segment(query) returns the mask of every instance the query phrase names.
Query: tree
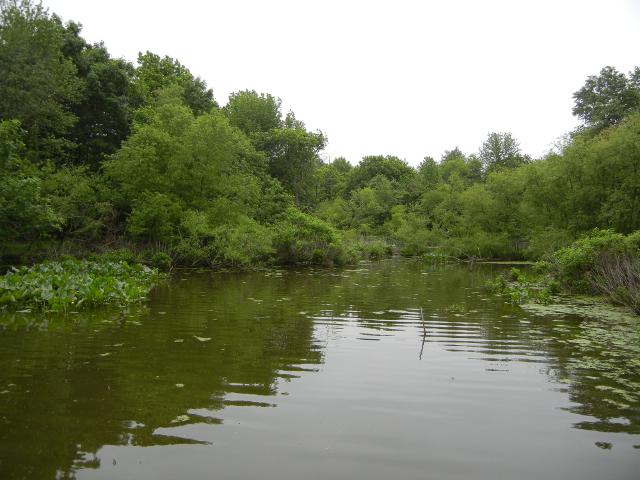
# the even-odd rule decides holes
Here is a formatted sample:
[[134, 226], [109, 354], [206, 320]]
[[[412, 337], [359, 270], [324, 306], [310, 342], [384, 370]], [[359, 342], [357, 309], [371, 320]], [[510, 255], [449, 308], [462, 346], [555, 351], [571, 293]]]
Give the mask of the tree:
[[629, 114], [640, 109], [640, 68], [636, 67], [634, 71], [630, 72], [629, 77], [610, 66], [602, 68], [598, 76], [589, 76], [582, 88], [573, 94], [575, 102], [573, 113], [584, 121], [586, 126], [597, 132], [603, 129], [617, 124]]
[[421, 188], [424, 190], [434, 189], [437, 184], [441, 182], [441, 176], [436, 161], [431, 157], [425, 157], [418, 167], [418, 177], [421, 184]]
[[217, 107], [212, 90], [207, 88], [206, 82], [198, 77], [194, 77], [192, 73], [178, 61], [168, 56], [162, 57], [148, 51], [138, 55], [138, 66], [136, 70], [135, 85], [145, 104], [151, 103], [156, 92], [173, 84], [179, 85], [182, 90], [182, 99], [195, 115], [199, 115]]
[[483, 164], [486, 172], [489, 172], [505, 168], [514, 168], [527, 163], [528, 157], [521, 154], [518, 141], [509, 133], [501, 133], [491, 132], [479, 150], [479, 157]]
[[134, 66], [122, 59], [112, 59], [102, 43], [90, 45], [80, 36], [81, 25], [70, 21], [65, 28], [63, 52], [75, 65], [79, 78], [82, 82], [82, 94], [79, 102], [72, 106], [71, 110], [78, 120], [70, 132], [69, 136], [77, 146], [73, 156], [78, 164], [91, 166], [95, 171], [105, 155], [113, 154], [130, 132], [133, 109], [143, 101], [136, 94], [133, 87], [135, 71]]
[[326, 138], [322, 132], [309, 132], [303, 126], [295, 128], [276, 128], [254, 137], [256, 148], [266, 154], [269, 174], [280, 181], [286, 190], [293, 194], [298, 205], [310, 206], [313, 202], [313, 180], [316, 169], [322, 164], [318, 154], [324, 147], [326, 143]]
[[406, 188], [409, 183], [416, 175], [416, 171], [404, 161], [394, 156], [388, 156], [376, 155], [376, 156], [364, 156], [357, 166], [353, 168], [350, 174], [348, 190], [353, 190], [367, 186], [372, 179], [379, 175], [385, 177], [400, 187]]
[[26, 132], [25, 140], [28, 158], [35, 161], [63, 158], [73, 145], [65, 136], [77, 121], [70, 107], [80, 101], [82, 85], [76, 74], [76, 69], [72, 61], [65, 57], [63, 50], [65, 33], [58, 18], [49, 16], [48, 11], [31, 0], [0, 0], [0, 97], [0, 119], [19, 119]]
[[482, 180], [482, 162], [474, 155], [465, 156], [459, 148], [455, 147], [454, 149], [445, 151], [443, 155], [438, 169], [440, 177], [446, 182], [451, 183], [455, 181], [460, 181], [467, 186]]
[[41, 181], [36, 170], [32, 164], [24, 159], [25, 147], [23, 140], [24, 133], [18, 121], [0, 121], [0, 248], [0, 253], [4, 248], [4, 243], [12, 241], [28, 241], [32, 240], [42, 233], [49, 232], [58, 227], [58, 218], [50, 207], [49, 202], [41, 192]]
[[263, 133], [282, 126], [282, 115], [280, 110], [281, 100], [269, 94], [258, 94], [255, 90], [246, 90], [237, 92], [231, 94], [228, 103], [223, 109], [231, 125], [237, 127], [249, 136], [256, 133]]

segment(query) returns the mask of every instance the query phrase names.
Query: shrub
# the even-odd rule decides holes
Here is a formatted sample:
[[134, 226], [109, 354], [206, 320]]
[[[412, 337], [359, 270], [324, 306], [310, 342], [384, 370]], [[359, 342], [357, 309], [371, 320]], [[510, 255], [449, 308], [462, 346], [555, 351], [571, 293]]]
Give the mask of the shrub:
[[275, 232], [273, 243], [278, 263], [285, 264], [306, 264], [339, 265], [352, 261], [351, 254], [345, 246], [340, 235], [331, 225], [317, 218], [290, 207], [283, 219], [274, 226]]
[[147, 240], [169, 242], [173, 237], [179, 223], [182, 212], [181, 207], [177, 199], [162, 193], [153, 193], [145, 192], [138, 198], [130, 215], [127, 221], [128, 230], [133, 236]]
[[215, 266], [223, 265], [245, 267], [258, 265], [269, 261], [273, 254], [272, 239], [273, 234], [268, 228], [245, 216], [239, 215], [234, 218], [232, 223], [216, 224], [210, 212], [196, 211], [188, 211], [182, 220], [180, 229], [182, 238], [175, 249], [175, 254], [183, 264]]
[[604, 254], [599, 257], [592, 270], [590, 277], [593, 288], [609, 297], [615, 303], [631, 307], [635, 313], [640, 314], [640, 257], [628, 254], [618, 255]]
[[640, 313], [640, 232], [636, 231], [626, 236], [609, 230], [594, 230], [567, 247], [555, 252], [549, 265], [549, 270], [563, 288], [570, 291], [580, 293], [600, 293], [606, 295], [612, 302], [630, 306], [635, 312]]
[[600, 257], [605, 256], [612, 258], [619, 255], [623, 255], [629, 249], [624, 235], [608, 230], [600, 230], [596, 229], [590, 233], [582, 237], [569, 246], [556, 251], [553, 255], [552, 266], [553, 273], [558, 280], [566, 289], [578, 293], [589, 293], [593, 292], [590, 276], [595, 265], [600, 261]]

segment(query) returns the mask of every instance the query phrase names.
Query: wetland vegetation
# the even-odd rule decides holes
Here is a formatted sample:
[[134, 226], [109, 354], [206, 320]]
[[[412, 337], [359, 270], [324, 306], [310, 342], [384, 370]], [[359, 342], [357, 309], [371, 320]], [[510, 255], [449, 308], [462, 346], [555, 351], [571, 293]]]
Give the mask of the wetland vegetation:
[[0, 262], [7, 267], [67, 256], [86, 257], [107, 252], [128, 250], [130, 258], [165, 269], [171, 265], [244, 268], [292, 264], [339, 265], [392, 254], [464, 259], [539, 260], [598, 228], [628, 235], [640, 228], [640, 177], [638, 141], [640, 129], [640, 68], [627, 75], [607, 66], [575, 92], [574, 114], [584, 122], [543, 158], [534, 159], [521, 150], [517, 140], [509, 133], [492, 132], [475, 153], [466, 153], [454, 146], [437, 161], [427, 156], [416, 168], [394, 155], [372, 155], [359, 159], [320, 160], [327, 138], [321, 131], [310, 131], [293, 112], [283, 112], [278, 97], [249, 90], [234, 92], [222, 106], [206, 83], [176, 59], [149, 52], [139, 54], [136, 65], [110, 55], [106, 45], [85, 42], [79, 23], [63, 20], [32, 0], [1, 0], [0, 13]]
[[[111, 55], [104, 44], [85, 41], [80, 23], [64, 20], [32, 0], [0, 0], [0, 365], [0, 478], [210, 478], [212, 471], [233, 478], [300, 478], [322, 470], [330, 478], [423, 478], [427, 469], [437, 478], [636, 479], [640, 459], [640, 66], [627, 74], [606, 66], [575, 92], [573, 112], [583, 123], [540, 159], [530, 157], [509, 132], [490, 132], [476, 152], [463, 152], [454, 145], [437, 160], [427, 156], [416, 166], [388, 153], [324, 162], [325, 133], [311, 130], [271, 94], [242, 89], [219, 104], [208, 84], [176, 59], [150, 52], [140, 53], [135, 63]], [[593, 296], [618, 305], [608, 308]]]

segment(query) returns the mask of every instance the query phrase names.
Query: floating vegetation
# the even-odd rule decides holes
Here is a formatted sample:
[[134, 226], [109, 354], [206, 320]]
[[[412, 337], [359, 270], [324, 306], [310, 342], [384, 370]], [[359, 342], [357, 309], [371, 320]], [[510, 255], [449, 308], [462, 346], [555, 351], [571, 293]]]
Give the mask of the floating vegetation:
[[131, 265], [125, 262], [98, 262], [82, 260], [66, 260], [64, 261], [48, 261], [29, 267], [16, 268], [0, 277], [0, 308], [19, 309], [26, 312], [32, 309], [69, 313], [87, 307], [106, 304], [122, 306], [143, 300], [162, 275], [157, 270], [139, 264]]
[[603, 442], [597, 441], [599, 442], [595, 442], [595, 445], [600, 448], [606, 450], [611, 450], [613, 446], [610, 442]]
[[637, 321], [637, 316], [628, 308], [611, 304], [597, 297], [579, 296], [554, 296], [549, 304], [544, 304], [529, 302], [525, 302], [520, 305], [523, 310], [536, 315], [574, 315], [601, 320], [620, 321]]
[[194, 338], [199, 341], [202, 342], [207, 342], [211, 340], [211, 338], [209, 337], [203, 337], [195, 336], [194, 334]]
[[537, 275], [527, 274], [518, 268], [513, 267], [506, 273], [499, 275], [485, 284], [485, 288], [491, 292], [503, 295], [508, 297], [511, 303], [516, 304], [521, 304], [534, 302], [540, 304], [550, 304], [553, 300], [553, 296], [559, 292], [559, 285], [555, 280]]

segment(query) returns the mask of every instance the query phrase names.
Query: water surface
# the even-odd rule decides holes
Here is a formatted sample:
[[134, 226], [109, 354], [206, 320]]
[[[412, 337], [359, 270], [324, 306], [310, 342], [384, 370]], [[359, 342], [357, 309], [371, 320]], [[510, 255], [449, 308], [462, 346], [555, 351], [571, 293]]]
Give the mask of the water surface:
[[172, 281], [156, 289], [144, 306], [126, 311], [104, 311], [38, 319], [25, 314], [3, 315], [0, 339], [0, 478], [157, 479], [346, 479], [640, 479], [640, 322], [623, 319], [616, 323], [573, 315], [531, 315], [482, 290], [482, 284], [501, 266], [443, 267], [406, 260], [390, 260], [343, 270], [290, 270], [266, 273], [177, 272]]

